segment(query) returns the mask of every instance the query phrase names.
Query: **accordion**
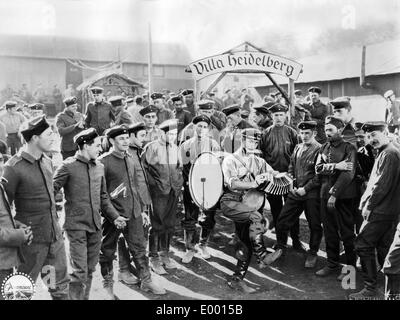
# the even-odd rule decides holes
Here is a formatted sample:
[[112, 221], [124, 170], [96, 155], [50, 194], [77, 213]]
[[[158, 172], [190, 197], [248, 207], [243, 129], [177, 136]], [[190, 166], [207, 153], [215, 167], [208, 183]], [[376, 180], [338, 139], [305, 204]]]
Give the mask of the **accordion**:
[[260, 185], [257, 189], [264, 192], [268, 194], [277, 195], [284, 195], [289, 193], [293, 179], [286, 173], [280, 173], [275, 176], [261, 184]]

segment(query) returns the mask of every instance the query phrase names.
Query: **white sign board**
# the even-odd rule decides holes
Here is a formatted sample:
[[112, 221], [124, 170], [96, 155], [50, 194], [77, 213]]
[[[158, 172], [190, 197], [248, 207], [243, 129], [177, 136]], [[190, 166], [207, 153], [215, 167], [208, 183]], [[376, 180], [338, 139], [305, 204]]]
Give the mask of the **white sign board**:
[[208, 57], [197, 61], [190, 64], [189, 67], [195, 79], [198, 80], [213, 74], [227, 72], [243, 71], [264, 72], [278, 74], [291, 79], [297, 80], [302, 69], [302, 65], [292, 60], [282, 57], [267, 53], [257, 52], [236, 52]]

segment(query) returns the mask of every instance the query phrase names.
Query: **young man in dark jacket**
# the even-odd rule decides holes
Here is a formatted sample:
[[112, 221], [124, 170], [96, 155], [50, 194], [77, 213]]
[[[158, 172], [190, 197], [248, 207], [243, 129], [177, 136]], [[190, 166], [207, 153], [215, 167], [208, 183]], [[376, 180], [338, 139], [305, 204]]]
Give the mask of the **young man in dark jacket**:
[[118, 221], [119, 214], [111, 204], [106, 188], [106, 184], [104, 176], [104, 166], [97, 159], [101, 150], [101, 139], [93, 127], [81, 132], [73, 138], [79, 149], [76, 155], [65, 160], [57, 170], [53, 179], [55, 194], [63, 187], [66, 199], [65, 208], [65, 222], [64, 226], [69, 240], [70, 247], [70, 259], [72, 268], [70, 288], [70, 300], [88, 300], [92, 281], [93, 273], [98, 262], [101, 243], [101, 220], [100, 209], [109, 220]]

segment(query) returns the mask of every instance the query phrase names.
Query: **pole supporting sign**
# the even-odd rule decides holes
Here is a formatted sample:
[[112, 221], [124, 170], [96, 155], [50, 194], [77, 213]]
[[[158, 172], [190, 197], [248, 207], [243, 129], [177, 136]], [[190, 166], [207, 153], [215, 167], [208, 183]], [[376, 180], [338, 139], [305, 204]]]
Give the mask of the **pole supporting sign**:
[[190, 70], [194, 76], [195, 80], [199, 80], [203, 78], [216, 73], [241, 71], [271, 73], [278, 74], [293, 80], [297, 80], [302, 70], [302, 65], [292, 60], [279, 56], [268, 53], [258, 52], [239, 51], [239, 52], [228, 53], [220, 55], [211, 56], [194, 62], [189, 65]]

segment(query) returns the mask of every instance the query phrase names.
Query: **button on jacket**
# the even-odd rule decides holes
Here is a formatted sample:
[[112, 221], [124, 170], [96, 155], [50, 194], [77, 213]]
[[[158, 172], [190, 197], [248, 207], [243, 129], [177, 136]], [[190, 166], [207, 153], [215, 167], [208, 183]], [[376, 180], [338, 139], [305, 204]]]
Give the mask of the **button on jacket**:
[[95, 232], [101, 229], [101, 210], [108, 219], [112, 221], [119, 216], [118, 213], [111, 204], [106, 188], [104, 173], [104, 165], [98, 161], [90, 161], [79, 155], [64, 160], [62, 165], [58, 168], [54, 176], [54, 190], [56, 193], [63, 187], [66, 199], [65, 206], [65, 219], [64, 230], [74, 230], [91, 232]]
[[73, 137], [78, 133], [83, 130], [75, 125], [80, 121], [78, 119], [83, 116], [79, 113], [76, 115], [73, 113], [65, 110], [57, 115], [56, 121], [56, 125], [58, 130], [58, 132], [61, 137], [61, 151], [68, 152], [77, 150], [77, 146], [73, 141]]
[[132, 156], [128, 153], [121, 153], [112, 149], [111, 151], [102, 155], [99, 159], [104, 166], [105, 176], [108, 195], [109, 193], [112, 204], [121, 216], [128, 218], [141, 216], [142, 210], [137, 187], [137, 182], [135, 178], [135, 164]]
[[390, 143], [387, 146], [381, 149], [378, 156], [375, 161], [367, 187], [361, 199], [360, 207], [361, 209], [365, 207], [371, 211], [371, 215], [376, 215], [383, 217], [397, 219], [400, 214], [400, 151]]
[[[357, 161], [357, 149], [352, 145], [341, 138], [336, 141], [330, 142], [326, 142], [321, 148], [318, 157], [316, 167], [316, 173], [320, 176], [321, 182], [321, 193], [320, 191], [321, 198], [326, 199], [332, 195], [337, 198], [344, 199], [348, 199], [356, 197], [358, 194], [358, 190], [355, 179], [355, 173]], [[340, 171], [334, 168], [335, 164], [344, 160], [353, 163], [353, 170], [349, 171]]]
[[14, 156], [6, 163], [3, 176], [7, 182], [3, 183], [10, 203], [14, 202], [16, 211], [15, 219], [26, 225], [31, 226], [33, 234], [33, 242], [40, 243], [51, 243], [58, 239], [62, 236], [55, 205], [53, 182], [53, 169], [51, 159], [44, 155], [37, 160], [31, 155], [24, 151], [22, 151]]
[[303, 143], [296, 146], [291, 159], [288, 172], [294, 177], [294, 186], [298, 188], [303, 187], [307, 193], [303, 197], [292, 195], [294, 194], [289, 193], [289, 197], [297, 199], [306, 199], [319, 198], [320, 184], [319, 178], [315, 172], [315, 167], [317, 159], [321, 145], [316, 141], [308, 146]]
[[102, 135], [104, 131], [110, 127], [111, 123], [114, 119], [112, 112], [112, 106], [108, 103], [104, 101], [99, 103], [91, 102], [87, 103], [87, 108], [85, 121], [86, 127], [90, 128], [91, 127], [96, 129], [99, 135]]

